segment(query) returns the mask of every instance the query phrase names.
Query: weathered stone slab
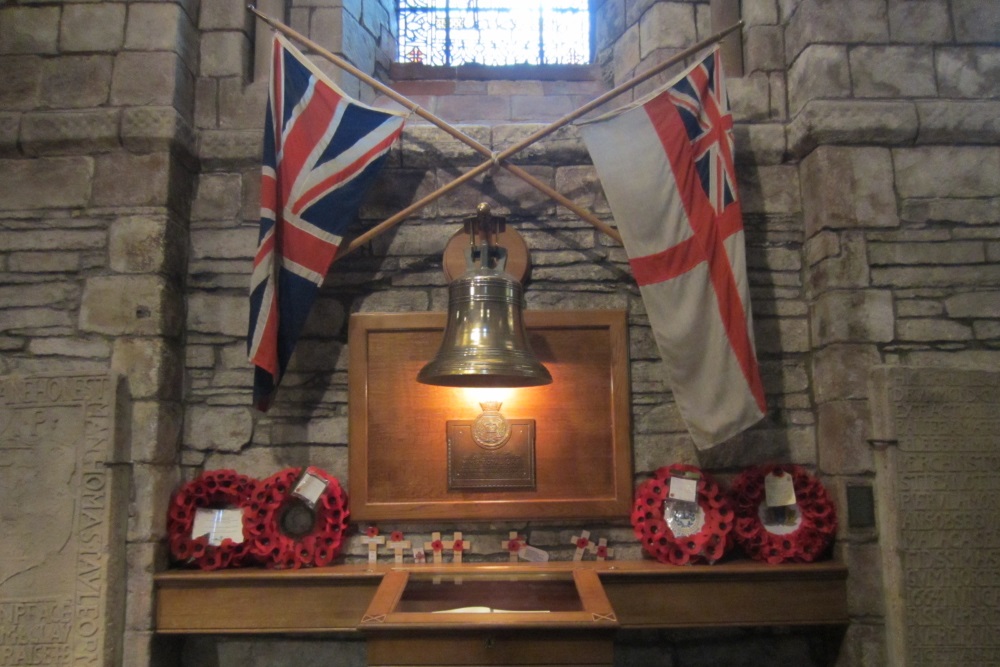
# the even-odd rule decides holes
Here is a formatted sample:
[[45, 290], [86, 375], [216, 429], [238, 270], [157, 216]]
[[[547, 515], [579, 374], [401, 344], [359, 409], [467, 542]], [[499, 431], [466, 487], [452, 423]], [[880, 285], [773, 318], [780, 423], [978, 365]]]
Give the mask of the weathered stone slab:
[[1000, 489], [995, 482], [1000, 463], [1000, 447], [995, 436], [1000, 430], [1000, 372], [911, 367], [876, 367], [871, 374], [872, 438], [876, 444], [877, 502], [884, 577], [888, 664], [904, 667], [1000, 663], [1000, 603], [1000, 538], [995, 519], [1000, 507]]
[[0, 381], [0, 516], [5, 534], [0, 542], [0, 665], [90, 666], [107, 667], [121, 664], [121, 633], [124, 616], [124, 557], [127, 486], [125, 470], [109, 465], [123, 459], [115, 433], [116, 380], [108, 376], [1, 376]]

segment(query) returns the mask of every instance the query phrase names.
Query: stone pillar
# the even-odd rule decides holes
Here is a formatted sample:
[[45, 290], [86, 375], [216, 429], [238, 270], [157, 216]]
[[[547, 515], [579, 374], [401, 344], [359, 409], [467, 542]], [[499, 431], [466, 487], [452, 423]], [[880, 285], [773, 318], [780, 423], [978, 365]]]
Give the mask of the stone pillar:
[[192, 125], [195, 74], [200, 60], [195, 28], [198, 2], [179, 0], [167, 2], [67, 2], [49, 6], [19, 5], [0, 8], [0, 204], [3, 259], [0, 263], [0, 290], [12, 297], [2, 299], [2, 371], [14, 373], [113, 373], [122, 378], [132, 404], [117, 415], [130, 433], [131, 458], [125, 462], [132, 482], [128, 503], [126, 606], [124, 613], [123, 664], [145, 665], [153, 663], [153, 572], [165, 564], [163, 541], [166, 504], [177, 480], [177, 461], [181, 429], [183, 280], [192, 179], [196, 167]]

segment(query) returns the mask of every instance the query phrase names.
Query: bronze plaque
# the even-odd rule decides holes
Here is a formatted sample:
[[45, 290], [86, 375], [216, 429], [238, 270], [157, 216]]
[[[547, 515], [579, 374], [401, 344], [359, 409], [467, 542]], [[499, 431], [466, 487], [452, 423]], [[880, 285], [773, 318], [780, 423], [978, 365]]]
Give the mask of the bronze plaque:
[[534, 489], [536, 485], [534, 447], [534, 419], [507, 419], [510, 429], [510, 437], [500, 445], [486, 446], [477, 443], [473, 436], [473, 428], [476, 420], [447, 420], [448, 468], [448, 490], [515, 488]]

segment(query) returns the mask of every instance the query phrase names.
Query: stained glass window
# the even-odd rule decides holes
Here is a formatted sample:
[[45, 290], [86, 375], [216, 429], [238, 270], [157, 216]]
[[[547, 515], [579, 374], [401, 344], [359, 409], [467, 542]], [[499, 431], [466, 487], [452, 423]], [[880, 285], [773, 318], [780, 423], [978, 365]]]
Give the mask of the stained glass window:
[[451, 66], [478, 64], [493, 66], [528, 64], [588, 64], [590, 60], [590, 20], [588, 0], [398, 0], [399, 61], [421, 63], [434, 66]]

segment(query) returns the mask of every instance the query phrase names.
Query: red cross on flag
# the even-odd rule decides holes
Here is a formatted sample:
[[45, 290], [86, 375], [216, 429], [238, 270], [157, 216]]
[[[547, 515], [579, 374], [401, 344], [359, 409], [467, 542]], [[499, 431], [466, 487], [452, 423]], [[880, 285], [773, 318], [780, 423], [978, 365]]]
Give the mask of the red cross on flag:
[[599, 175], [630, 260], [666, 370], [673, 395], [697, 447], [706, 448], [730, 438], [760, 420], [767, 411], [755, 353], [745, 259], [744, 236], [733, 161], [732, 122], [717, 48], [670, 84], [642, 101], [580, 126], [582, 134]]

